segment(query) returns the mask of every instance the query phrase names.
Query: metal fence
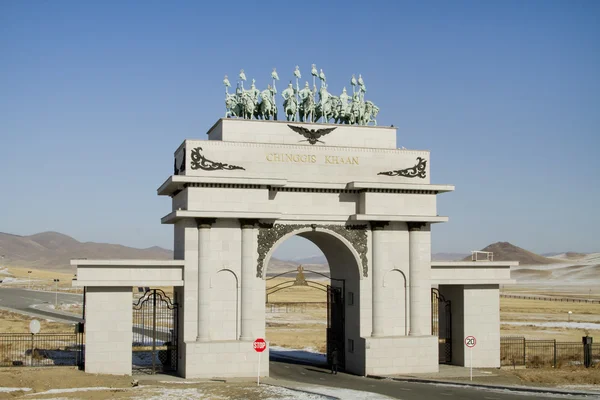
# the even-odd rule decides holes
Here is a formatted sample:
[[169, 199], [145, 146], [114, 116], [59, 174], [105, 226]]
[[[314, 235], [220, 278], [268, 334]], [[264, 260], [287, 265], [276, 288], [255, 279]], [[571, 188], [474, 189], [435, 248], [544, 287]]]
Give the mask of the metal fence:
[[0, 366], [4, 367], [11, 366], [31, 366], [35, 367], [52, 366], [77, 366], [82, 367], [84, 363], [84, 343], [83, 333], [42, 333], [38, 334], [24, 333], [0, 333]]
[[592, 299], [571, 298], [565, 297], [557, 297], [539, 296], [525, 295], [503, 294], [501, 292], [500, 297], [503, 298], [508, 298], [530, 300], [553, 301], [559, 302], [582, 303], [596, 304], [600, 304], [600, 300]]
[[[555, 340], [537, 340], [527, 339], [523, 337], [501, 337], [501, 344], [500, 348], [501, 358], [501, 365], [533, 367], [548, 367], [577, 366], [584, 365], [586, 345], [581, 342], [559, 342]], [[600, 363], [600, 344], [589, 344], [591, 351], [591, 358], [592, 364], [596, 364]]]

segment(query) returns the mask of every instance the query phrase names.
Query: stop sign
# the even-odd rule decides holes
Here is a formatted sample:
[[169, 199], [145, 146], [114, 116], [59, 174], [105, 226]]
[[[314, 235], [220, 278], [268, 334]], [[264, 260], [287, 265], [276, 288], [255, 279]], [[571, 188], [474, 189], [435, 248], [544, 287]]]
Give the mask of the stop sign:
[[263, 352], [266, 348], [266, 344], [265, 340], [261, 338], [257, 338], [253, 343], [253, 347], [256, 352]]

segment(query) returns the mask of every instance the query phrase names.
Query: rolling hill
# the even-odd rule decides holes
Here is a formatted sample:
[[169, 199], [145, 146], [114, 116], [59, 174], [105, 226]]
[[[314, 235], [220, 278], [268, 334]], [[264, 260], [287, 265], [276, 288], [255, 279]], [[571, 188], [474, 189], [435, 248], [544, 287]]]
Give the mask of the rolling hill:
[[17, 266], [46, 269], [66, 270], [71, 271], [70, 260], [76, 258], [105, 259], [111, 258], [118, 259], [172, 259], [173, 255], [172, 251], [157, 246], [144, 249], [135, 248], [114, 244], [87, 242], [83, 243], [69, 236], [56, 232], [45, 232], [27, 236], [21, 236], [4, 233], [0, 233], [0, 263], [9, 266]]
[[[480, 251], [493, 252], [493, 257], [494, 261], [518, 261], [520, 265], [537, 265], [558, 263], [562, 261], [552, 258], [550, 258], [539, 255], [514, 245], [508, 242], [499, 242], [488, 245]], [[471, 261], [471, 256], [463, 258], [463, 261]]]

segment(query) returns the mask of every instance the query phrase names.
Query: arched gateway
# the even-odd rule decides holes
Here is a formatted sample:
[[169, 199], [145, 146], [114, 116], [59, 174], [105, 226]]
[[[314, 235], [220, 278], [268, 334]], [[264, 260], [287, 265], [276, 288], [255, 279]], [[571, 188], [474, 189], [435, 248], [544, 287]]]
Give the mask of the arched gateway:
[[[174, 261], [72, 260], [77, 267], [77, 286], [87, 286], [86, 327], [86, 372], [131, 373], [131, 288], [172, 286], [177, 300], [177, 370], [183, 377], [256, 377], [257, 363], [252, 341], [265, 335], [265, 281], [268, 262], [276, 245], [292, 235], [300, 235], [314, 242], [324, 252], [331, 270], [332, 285], [343, 300], [343, 327], [335, 330], [347, 371], [358, 375], [430, 372], [438, 370], [440, 335], [435, 329], [444, 324], [432, 322], [432, 286], [452, 307], [452, 334], [443, 336], [453, 348], [447, 361], [461, 366], [468, 362], [461, 342], [465, 334], [477, 336], [478, 349], [473, 359], [474, 366], [499, 367], [499, 333], [498, 284], [509, 282], [509, 263], [485, 262], [431, 263], [431, 225], [449, 219], [436, 213], [436, 195], [453, 190], [453, 186], [430, 184], [430, 152], [396, 148], [396, 128], [232, 119], [220, 119], [208, 132], [208, 140], [185, 140], [175, 152], [173, 173], [158, 190], [159, 195], [172, 197], [172, 210], [161, 221], [174, 227]], [[263, 362], [261, 375], [268, 375], [268, 362]]]

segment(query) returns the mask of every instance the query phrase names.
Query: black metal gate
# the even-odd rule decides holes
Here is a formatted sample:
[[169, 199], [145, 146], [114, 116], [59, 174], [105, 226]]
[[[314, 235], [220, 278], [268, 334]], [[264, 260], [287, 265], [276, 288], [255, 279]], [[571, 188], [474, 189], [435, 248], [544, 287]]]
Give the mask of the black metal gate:
[[338, 368], [343, 371], [345, 367], [345, 317], [344, 294], [344, 289], [328, 285], [327, 288], [327, 329], [326, 333], [327, 349], [327, 361], [331, 366], [331, 356], [334, 349], [338, 350]]
[[133, 305], [133, 342], [132, 347], [133, 353], [132, 358], [133, 369], [139, 372], [151, 373], [176, 371], [178, 358], [178, 335], [177, 318], [178, 304], [174, 302], [160, 289], [149, 289]]
[[438, 336], [439, 348], [439, 363], [444, 364], [450, 364], [452, 361], [452, 330], [451, 307], [451, 302], [445, 299], [435, 287], [432, 291], [432, 335]]

